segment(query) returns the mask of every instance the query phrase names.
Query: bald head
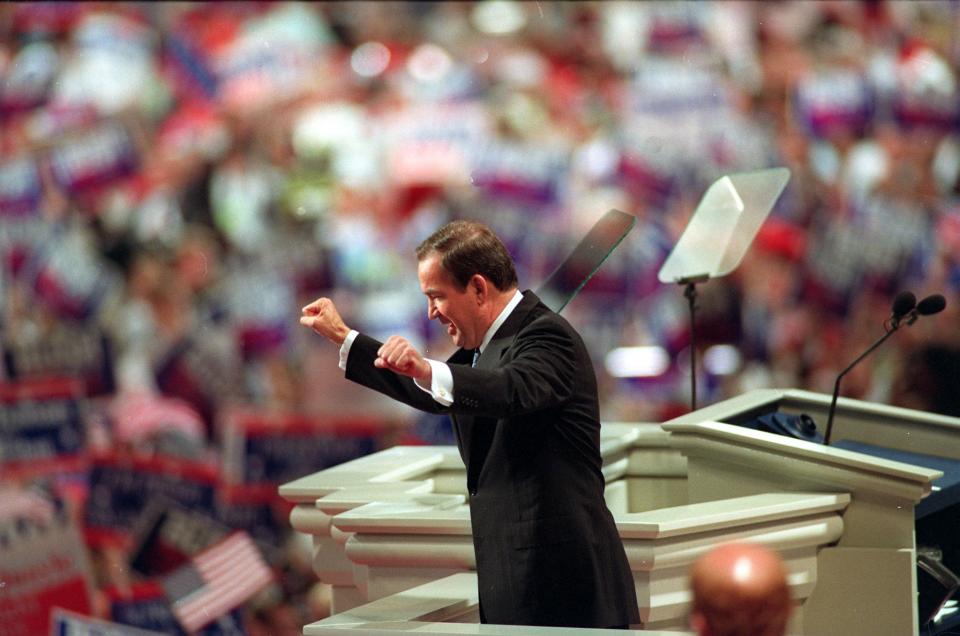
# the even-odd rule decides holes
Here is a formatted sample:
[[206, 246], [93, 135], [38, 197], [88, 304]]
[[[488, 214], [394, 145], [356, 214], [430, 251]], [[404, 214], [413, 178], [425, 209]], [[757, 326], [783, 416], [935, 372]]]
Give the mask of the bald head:
[[732, 543], [717, 547], [698, 559], [691, 571], [691, 586], [693, 594], [693, 606], [691, 616], [692, 627], [702, 636], [783, 636], [791, 610], [791, 604], [784, 566], [776, 554], [757, 545]]

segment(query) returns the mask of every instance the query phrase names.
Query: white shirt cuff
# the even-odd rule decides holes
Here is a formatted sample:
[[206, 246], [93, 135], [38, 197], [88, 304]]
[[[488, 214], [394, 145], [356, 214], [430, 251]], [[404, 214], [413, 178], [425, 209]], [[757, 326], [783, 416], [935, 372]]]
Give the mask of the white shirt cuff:
[[341, 346], [339, 354], [339, 368], [345, 371], [350, 350], [351, 347], [358, 334], [357, 330], [351, 330], [345, 338]]
[[445, 406], [450, 406], [453, 402], [453, 381], [452, 374], [447, 364], [429, 359], [425, 359], [431, 367], [432, 375], [431, 385], [428, 389], [415, 380], [415, 384], [420, 388], [431, 395], [437, 402]]

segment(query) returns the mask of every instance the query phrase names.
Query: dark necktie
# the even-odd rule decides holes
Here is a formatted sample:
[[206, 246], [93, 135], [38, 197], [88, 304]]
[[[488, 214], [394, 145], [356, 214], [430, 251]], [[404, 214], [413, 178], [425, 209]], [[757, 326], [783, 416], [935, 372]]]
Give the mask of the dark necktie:
[[476, 367], [478, 359], [480, 355], [480, 351], [479, 348], [473, 350], [473, 356], [472, 360], [471, 367]]

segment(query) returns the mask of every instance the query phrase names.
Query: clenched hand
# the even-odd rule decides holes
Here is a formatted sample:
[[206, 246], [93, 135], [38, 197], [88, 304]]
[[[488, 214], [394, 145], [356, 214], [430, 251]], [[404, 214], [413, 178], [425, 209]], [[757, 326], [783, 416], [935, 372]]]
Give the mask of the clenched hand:
[[376, 367], [389, 370], [399, 374], [411, 377], [419, 381], [422, 386], [429, 386], [432, 379], [432, 370], [430, 365], [423, 357], [418, 350], [405, 339], [399, 336], [390, 336], [378, 351], [378, 357], [374, 363]]
[[302, 315], [299, 320], [300, 324], [310, 328], [320, 335], [325, 337], [337, 345], [341, 345], [351, 329], [346, 326], [334, 304], [329, 298], [322, 297], [316, 300], [302, 308]]

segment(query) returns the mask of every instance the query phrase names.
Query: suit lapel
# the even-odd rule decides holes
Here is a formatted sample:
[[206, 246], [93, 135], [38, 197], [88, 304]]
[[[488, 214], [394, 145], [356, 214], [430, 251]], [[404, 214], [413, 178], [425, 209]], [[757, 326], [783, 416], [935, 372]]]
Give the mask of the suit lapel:
[[503, 353], [512, 343], [520, 329], [527, 321], [528, 315], [535, 306], [540, 302], [538, 297], [531, 291], [527, 290], [523, 294], [523, 298], [496, 332], [478, 360], [477, 368], [486, 369], [494, 369], [498, 367]]
[[[540, 300], [530, 291], [526, 291], [523, 298], [500, 327], [479, 357], [476, 368], [484, 370], [493, 370], [500, 366], [502, 356], [513, 342], [521, 327], [526, 323], [528, 315]], [[461, 416], [457, 419], [465, 426], [463, 434], [469, 445], [464, 450], [468, 459], [468, 487], [472, 490], [476, 485], [497, 431], [498, 421], [492, 418]]]

